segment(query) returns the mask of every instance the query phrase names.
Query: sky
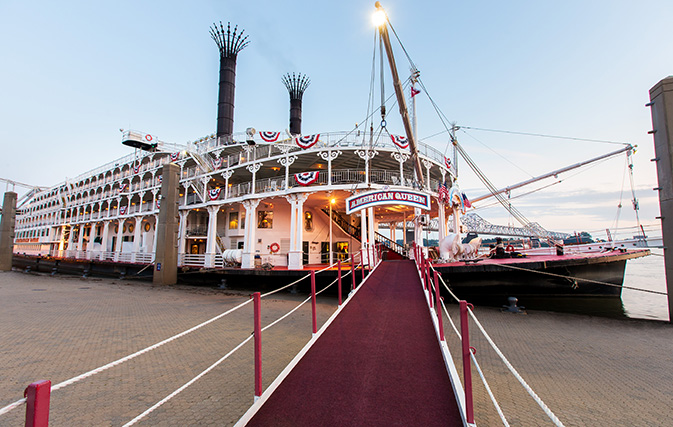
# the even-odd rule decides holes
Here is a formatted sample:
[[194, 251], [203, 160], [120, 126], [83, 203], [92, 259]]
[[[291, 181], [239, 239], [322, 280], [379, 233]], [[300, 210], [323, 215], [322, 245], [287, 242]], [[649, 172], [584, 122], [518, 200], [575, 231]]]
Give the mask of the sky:
[[[238, 56], [234, 131], [242, 131], [251, 126], [259, 130], [282, 130], [288, 127], [289, 99], [280, 77], [289, 71], [307, 74], [312, 81], [303, 99], [303, 133], [347, 131], [366, 117], [374, 46], [373, 1], [349, 0], [334, 2], [296, 1], [66, 1], [57, 2], [0, 0], [0, 145], [0, 177], [36, 185], [52, 186], [131, 152], [121, 142], [120, 128], [142, 130], [174, 143], [190, 142], [215, 131], [219, 55], [208, 31], [213, 22], [231, 22], [244, 29], [251, 43]], [[648, 90], [673, 71], [671, 50], [673, 3], [666, 0], [633, 2], [619, 0], [547, 2], [517, 1], [413, 1], [391, 0], [381, 2], [400, 38], [420, 72], [423, 83], [446, 117], [460, 126], [632, 143], [639, 146], [634, 158], [635, 185], [643, 224], [657, 224], [659, 212], [652, 140]], [[628, 177], [625, 181], [623, 155], [583, 171], [561, 176], [562, 182], [512, 202], [529, 219], [555, 231], [599, 230], [614, 226], [621, 196], [620, 226], [634, 225]], [[498, 188], [618, 149], [620, 145], [561, 139], [543, 138], [464, 129], [457, 136], [465, 149]], [[449, 140], [424, 92], [417, 97], [419, 138], [443, 152]], [[459, 159], [459, 184], [467, 196], [484, 194], [485, 188]], [[491, 207], [478, 210], [485, 219], [501, 225], [512, 221], [503, 208]], [[409, 67], [399, 46], [395, 50], [402, 78], [407, 78]], [[391, 133], [404, 133], [400, 118], [392, 114], [387, 121]], [[392, 84], [386, 82], [387, 95], [392, 94]], [[532, 191], [528, 187], [511, 196]]]

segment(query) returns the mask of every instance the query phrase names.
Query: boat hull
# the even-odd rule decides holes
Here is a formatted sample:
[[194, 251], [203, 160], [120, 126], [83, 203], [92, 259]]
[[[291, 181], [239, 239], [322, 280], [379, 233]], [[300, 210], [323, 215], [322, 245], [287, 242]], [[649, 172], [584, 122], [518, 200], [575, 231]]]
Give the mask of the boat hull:
[[535, 298], [619, 298], [621, 294], [626, 264], [627, 260], [649, 255], [649, 250], [636, 250], [632, 251], [618, 251], [597, 254], [529, 257], [521, 258], [493, 260], [489, 259], [474, 263], [453, 263], [434, 266], [442, 275], [458, 298], [470, 301], [507, 303], [507, 297], [516, 297], [521, 302]]

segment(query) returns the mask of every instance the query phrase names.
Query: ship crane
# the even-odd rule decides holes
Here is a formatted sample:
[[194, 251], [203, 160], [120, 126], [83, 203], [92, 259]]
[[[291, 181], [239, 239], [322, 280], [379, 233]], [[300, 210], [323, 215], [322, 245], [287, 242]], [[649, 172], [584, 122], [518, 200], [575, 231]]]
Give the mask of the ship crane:
[[562, 173], [585, 166], [598, 161], [610, 158], [625, 152], [634, 152], [635, 147], [629, 144], [625, 147], [620, 149], [594, 158], [558, 169], [553, 171], [518, 183], [513, 185], [502, 188], [494, 192], [491, 192], [470, 200], [472, 204], [503, 193], [508, 193], [515, 189], [517, 189], [529, 185], [547, 178], [554, 177]]

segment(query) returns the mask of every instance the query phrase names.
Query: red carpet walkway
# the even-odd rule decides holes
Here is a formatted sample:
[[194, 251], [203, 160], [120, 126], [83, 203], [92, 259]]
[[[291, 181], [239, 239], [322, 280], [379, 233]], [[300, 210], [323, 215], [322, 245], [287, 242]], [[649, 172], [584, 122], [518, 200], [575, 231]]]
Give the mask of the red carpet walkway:
[[462, 422], [413, 261], [386, 261], [377, 269], [334, 321], [249, 422], [248, 426], [460, 426]]

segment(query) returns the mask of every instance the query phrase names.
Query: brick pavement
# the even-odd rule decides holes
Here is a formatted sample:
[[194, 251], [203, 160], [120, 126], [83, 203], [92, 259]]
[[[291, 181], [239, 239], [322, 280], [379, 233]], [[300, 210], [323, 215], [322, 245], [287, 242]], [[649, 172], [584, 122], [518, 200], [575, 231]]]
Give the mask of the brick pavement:
[[[0, 407], [16, 401], [29, 383], [39, 379], [49, 379], [55, 384], [132, 353], [194, 326], [248, 299], [248, 292], [179, 286], [164, 288], [141, 282], [49, 276], [8, 272], [0, 275]], [[82, 381], [53, 392], [51, 401], [50, 426], [93, 425], [123, 425], [201, 372], [246, 338], [252, 331], [252, 303], [236, 312], [148, 353]], [[138, 425], [232, 425], [253, 402], [253, 348], [251, 342], [179, 395], [141, 421]], [[263, 380], [265, 388], [311, 337], [311, 308], [308, 304], [263, 335]], [[262, 300], [262, 321], [265, 325], [293, 308], [307, 296], [281, 293]], [[319, 323], [323, 324], [336, 308], [335, 297], [320, 296], [318, 300]], [[24, 406], [0, 417], [1, 426], [20, 426], [25, 412]]]
[[[673, 424], [673, 326], [663, 322], [609, 318], [529, 310], [527, 315], [502, 313], [497, 309], [486, 307], [476, 307], [475, 314], [493, 340], [526, 381], [566, 426], [667, 426]], [[511, 425], [528, 426], [544, 426], [553, 425], [500, 360], [474, 324], [470, 322], [471, 345], [477, 349], [477, 358], [494, 393]], [[475, 387], [475, 417], [479, 425], [502, 425], [476, 372], [473, 368], [473, 383]], [[445, 329], [454, 360], [462, 378], [462, 365], [458, 341], [447, 320]], [[458, 305], [448, 305], [453, 321], [459, 326]]]
[[[54, 384], [134, 352], [191, 327], [246, 300], [248, 293], [181, 286], [160, 288], [141, 282], [29, 275], [13, 272], [0, 274], [0, 408], [20, 398], [26, 385], [38, 379], [50, 379]], [[567, 426], [669, 426], [673, 417], [673, 326], [665, 323], [530, 311], [526, 316], [507, 314], [491, 308], [477, 307], [476, 314], [499, 346], [540, 397]], [[124, 424], [196, 375], [251, 333], [252, 306], [131, 361], [52, 393], [51, 426], [93, 425], [115, 426]], [[137, 425], [232, 425], [252, 403], [252, 347], [251, 343]], [[472, 345], [491, 385], [512, 426], [551, 425], [520, 385], [506, 370], [472, 324]], [[295, 354], [310, 338], [310, 305], [263, 335], [265, 388]], [[293, 308], [303, 296], [282, 293], [262, 301], [263, 324]], [[480, 426], [501, 425], [475, 373], [476, 419]], [[24, 407], [0, 417], [0, 426], [22, 426]], [[321, 324], [335, 309], [334, 297], [322, 297], [319, 306]], [[447, 323], [447, 335], [460, 372], [459, 350]], [[449, 305], [452, 316], [456, 318], [457, 306]]]

